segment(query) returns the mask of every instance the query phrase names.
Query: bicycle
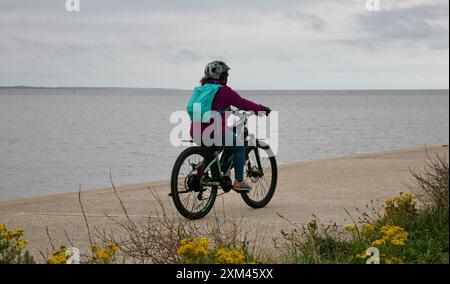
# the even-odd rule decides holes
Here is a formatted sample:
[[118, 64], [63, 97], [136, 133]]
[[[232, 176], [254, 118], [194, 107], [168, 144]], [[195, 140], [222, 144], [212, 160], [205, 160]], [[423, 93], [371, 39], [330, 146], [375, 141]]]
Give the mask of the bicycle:
[[[215, 146], [210, 147], [200, 146], [193, 146], [182, 152], [177, 159], [172, 170], [170, 195], [179, 213], [184, 217], [191, 220], [201, 219], [207, 215], [213, 207], [217, 197], [230, 192], [233, 186], [230, 175], [233, 168], [233, 154], [228, 161], [223, 161], [223, 148]], [[255, 209], [263, 208], [270, 202], [274, 195], [277, 183], [278, 171], [276, 159], [269, 145], [249, 133], [247, 126], [248, 119], [253, 113], [241, 111], [233, 111], [239, 119], [232, 131], [243, 137], [246, 158], [244, 172], [246, 180], [253, 188], [251, 192], [241, 193], [241, 197], [247, 205]], [[225, 162], [226, 171], [222, 172], [221, 163]], [[219, 188], [224, 192], [218, 195]]]

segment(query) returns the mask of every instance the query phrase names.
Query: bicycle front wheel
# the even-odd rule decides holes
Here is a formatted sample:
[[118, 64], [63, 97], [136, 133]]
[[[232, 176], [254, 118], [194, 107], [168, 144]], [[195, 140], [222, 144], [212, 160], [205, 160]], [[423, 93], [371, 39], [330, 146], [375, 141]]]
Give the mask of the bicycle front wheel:
[[247, 160], [245, 169], [246, 173], [246, 182], [251, 185], [253, 189], [250, 192], [241, 194], [244, 201], [250, 207], [257, 209], [265, 207], [273, 198], [277, 184], [278, 171], [276, 159], [273, 155], [269, 147], [267, 146], [258, 145], [258, 147], [249, 148], [248, 160]]

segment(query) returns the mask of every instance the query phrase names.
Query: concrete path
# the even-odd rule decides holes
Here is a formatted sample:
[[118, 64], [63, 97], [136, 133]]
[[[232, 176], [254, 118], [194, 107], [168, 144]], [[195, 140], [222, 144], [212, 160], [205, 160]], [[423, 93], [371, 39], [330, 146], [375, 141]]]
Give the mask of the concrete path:
[[[278, 216], [279, 213], [295, 223], [305, 223], [313, 219], [313, 213], [324, 223], [332, 221], [342, 225], [350, 223], [345, 208], [354, 213], [356, 207], [361, 208], [372, 200], [380, 203], [387, 199], [409, 190], [404, 185], [413, 182], [408, 168], [421, 169], [427, 157], [424, 148], [410, 149], [299, 163], [280, 167], [278, 187], [274, 198], [267, 208], [256, 210], [247, 207], [238, 194], [234, 193], [227, 194], [217, 200], [214, 212], [221, 216], [225, 213], [227, 217], [240, 221], [243, 217], [245, 223], [253, 228], [261, 228], [260, 233], [265, 234], [268, 241], [279, 236], [281, 229], [292, 227], [289, 223]], [[62, 243], [68, 244], [66, 233], [75, 246], [82, 248], [87, 246], [86, 228], [78, 201], [78, 192], [58, 195], [9, 201], [0, 201], [0, 223], [4, 223], [10, 228], [24, 228], [26, 232], [25, 239], [29, 241], [32, 253], [39, 258], [38, 251], [47, 251], [50, 247], [46, 231], [47, 226], [54, 242], [58, 245]], [[154, 188], [162, 200], [169, 213], [178, 216], [167, 193], [170, 191], [168, 182], [151, 183], [127, 186], [118, 188], [118, 192], [123, 199], [131, 217], [138, 220], [161, 213], [160, 207], [147, 187]], [[113, 223], [104, 214], [120, 219], [124, 217], [121, 207], [111, 188], [82, 191], [82, 200], [91, 226], [115, 230]], [[437, 153], [448, 156], [448, 147], [441, 145], [428, 147], [429, 155]], [[196, 223], [208, 222], [212, 217], [212, 213], [206, 219]]]

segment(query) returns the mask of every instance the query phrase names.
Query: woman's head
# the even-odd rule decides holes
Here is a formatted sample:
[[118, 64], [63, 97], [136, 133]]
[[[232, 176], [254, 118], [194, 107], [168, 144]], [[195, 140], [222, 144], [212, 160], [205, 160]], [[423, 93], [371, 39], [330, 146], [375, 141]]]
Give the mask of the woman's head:
[[211, 79], [214, 80], [219, 80], [222, 84], [226, 85], [228, 80], [228, 72], [230, 68], [227, 64], [221, 61], [213, 61], [206, 66], [205, 71], [205, 75], [202, 79], [200, 83], [205, 84], [207, 80]]

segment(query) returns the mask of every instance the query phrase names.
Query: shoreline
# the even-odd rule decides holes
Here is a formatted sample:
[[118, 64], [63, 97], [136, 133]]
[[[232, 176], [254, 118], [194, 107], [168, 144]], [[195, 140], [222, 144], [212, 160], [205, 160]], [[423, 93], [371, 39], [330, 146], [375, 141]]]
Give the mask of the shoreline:
[[[435, 144], [433, 145], [425, 146], [392, 150], [387, 150], [378, 152], [364, 153], [328, 158], [308, 160], [286, 164], [279, 164], [278, 169], [297, 167], [301, 165], [325, 161], [330, 161], [346, 159], [356, 159], [371, 158], [379, 156], [402, 154], [418, 151], [426, 149], [447, 148], [450, 146], [446, 144]], [[78, 191], [71, 192], [66, 192], [55, 194], [45, 195], [39, 196], [23, 197], [11, 199], [0, 199], [0, 206], [5, 204], [26, 203], [43, 200], [48, 200], [69, 197], [73, 197], [73, 195], [78, 195]], [[142, 183], [130, 184], [116, 186], [117, 191], [140, 189], [147, 186], [156, 187], [166, 186], [171, 180], [157, 180]], [[87, 189], [82, 189], [83, 195], [97, 193], [103, 193], [111, 190], [111, 186], [103, 187]]]

